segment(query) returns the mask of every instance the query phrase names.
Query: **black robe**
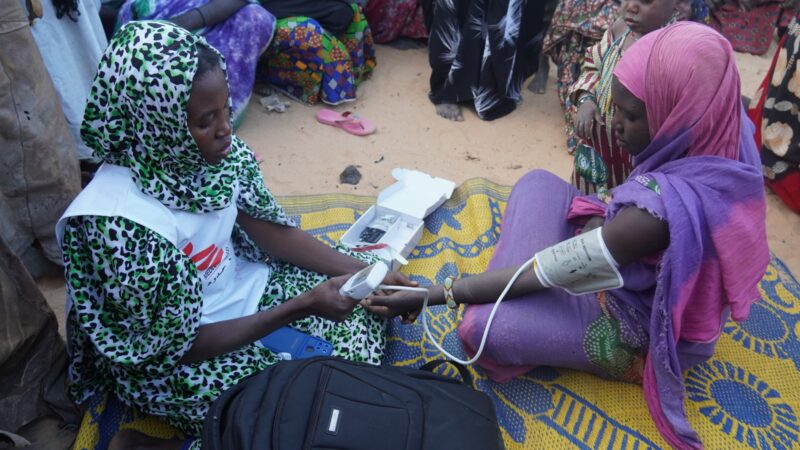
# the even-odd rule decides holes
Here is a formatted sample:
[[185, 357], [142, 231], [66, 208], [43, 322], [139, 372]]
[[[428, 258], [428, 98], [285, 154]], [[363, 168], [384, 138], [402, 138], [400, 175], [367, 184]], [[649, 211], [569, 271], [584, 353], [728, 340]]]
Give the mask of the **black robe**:
[[521, 100], [522, 83], [536, 71], [544, 33], [544, 0], [425, 0], [423, 4], [429, 33], [429, 61], [432, 69], [429, 97], [434, 104], [449, 103], [471, 103], [481, 119], [492, 120], [503, 116], [513, 111]]

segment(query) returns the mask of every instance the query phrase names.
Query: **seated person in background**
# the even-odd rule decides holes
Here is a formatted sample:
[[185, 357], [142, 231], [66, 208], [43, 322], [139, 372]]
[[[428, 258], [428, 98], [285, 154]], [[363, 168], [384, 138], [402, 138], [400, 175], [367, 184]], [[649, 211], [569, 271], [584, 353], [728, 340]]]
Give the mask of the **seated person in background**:
[[765, 54], [773, 41], [776, 29], [787, 27], [792, 18], [800, 11], [800, 2], [796, 0], [706, 0], [711, 11], [709, 23], [730, 41], [735, 51], [744, 52], [760, 55]]
[[[750, 304], [760, 297], [757, 286], [769, 262], [765, 228], [765, 198], [759, 158], [752, 138], [753, 128], [741, 105], [739, 77], [730, 43], [709, 27], [684, 21], [647, 35], [631, 46], [614, 69], [613, 96], [616, 109], [613, 126], [622, 147], [634, 156], [634, 170], [629, 180], [612, 190], [610, 205], [582, 196], [572, 185], [543, 170], [529, 173], [514, 186], [506, 209], [499, 241], [487, 272], [454, 282], [450, 291], [440, 286], [429, 287], [431, 304], [468, 304], [458, 331], [467, 353], [477, 353], [492, 306], [482, 304], [495, 301], [521, 263], [536, 255], [533, 268], [523, 271], [497, 312], [479, 363], [495, 381], [507, 381], [540, 365], [571, 368], [610, 378], [643, 383], [645, 398], [658, 429], [672, 447], [698, 448], [700, 440], [687, 421], [682, 402], [685, 394], [681, 372], [710, 358], [726, 318], [742, 321], [748, 317]], [[419, 293], [402, 292], [369, 298], [367, 308], [389, 316], [400, 315], [411, 321], [419, 312], [423, 299]], [[593, 257], [588, 269], [553, 262], [552, 256], [582, 259], [583, 251], [572, 252], [562, 241], [572, 238], [581, 241]], [[585, 225], [579, 237], [575, 220], [596, 214], [596, 218]]]
[[[100, 63], [87, 107], [82, 131], [84, 140], [105, 162], [91, 183], [75, 200], [59, 222], [59, 234], [64, 257], [68, 299], [67, 325], [71, 355], [71, 394], [78, 404], [108, 390], [127, 404], [161, 418], [191, 436], [199, 435], [207, 408], [226, 389], [278, 360], [274, 353], [253, 343], [286, 324], [332, 343], [334, 355], [375, 364], [380, 363], [385, 343], [385, 322], [337, 292], [349, 275], [366, 266], [365, 262], [332, 249], [296, 227], [265, 186], [253, 153], [232, 132], [224, 59], [204, 39], [170, 23], [142, 21], [127, 24], [116, 33]], [[132, 432], [120, 432], [115, 446], [146, 438]], [[391, 272], [385, 282], [411, 284], [404, 276]]]
[[122, 6], [118, 14], [117, 28], [133, 20], [168, 20], [190, 31], [196, 32], [225, 57], [232, 104], [232, 117], [235, 128], [241, 124], [254, 84], [258, 59], [271, 42], [275, 25], [275, 17], [258, 5], [250, 3], [245, 0], [127, 0]]
[[274, 41], [262, 60], [258, 79], [271, 85], [286, 95], [304, 103], [313, 104], [321, 102], [331, 105], [336, 105], [356, 100], [357, 87], [370, 76], [376, 65], [375, 51], [370, 27], [361, 9], [356, 3], [343, 0], [261, 0], [261, 4], [278, 18]]

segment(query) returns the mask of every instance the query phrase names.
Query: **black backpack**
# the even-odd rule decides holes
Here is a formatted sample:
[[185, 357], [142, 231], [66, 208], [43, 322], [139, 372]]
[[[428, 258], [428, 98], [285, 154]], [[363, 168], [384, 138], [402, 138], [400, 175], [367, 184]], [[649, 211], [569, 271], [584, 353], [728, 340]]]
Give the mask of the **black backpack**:
[[280, 362], [244, 380], [221, 395], [212, 406], [205, 420], [202, 439], [203, 450], [245, 450], [252, 449], [299, 450], [406, 450], [429, 449], [490, 450], [504, 448], [492, 402], [486, 395], [473, 389], [471, 376], [463, 366], [457, 365], [463, 382], [433, 373], [432, 369], [446, 361], [433, 361], [418, 369], [370, 365], [331, 357], [315, 358]]

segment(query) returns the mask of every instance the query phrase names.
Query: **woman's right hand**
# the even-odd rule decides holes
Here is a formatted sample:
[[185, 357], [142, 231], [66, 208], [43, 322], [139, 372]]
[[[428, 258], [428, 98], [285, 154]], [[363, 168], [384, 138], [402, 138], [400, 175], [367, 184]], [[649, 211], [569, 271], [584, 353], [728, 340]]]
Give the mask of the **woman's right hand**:
[[347, 274], [326, 280], [325, 282], [321, 283], [303, 295], [303, 299], [306, 303], [307, 310], [309, 315], [315, 315], [331, 321], [341, 322], [347, 319], [357, 305], [357, 301], [340, 295], [339, 290], [353, 274]]
[[589, 99], [581, 104], [577, 111], [575, 127], [575, 131], [578, 136], [583, 139], [587, 139], [590, 137], [592, 128], [594, 124], [595, 117], [597, 110], [597, 105], [593, 100]]
[[371, 296], [362, 302], [362, 306], [367, 310], [373, 313], [389, 318], [401, 316], [403, 323], [413, 323], [416, 319], [421, 310], [424, 300], [424, 293], [412, 291], [396, 291], [387, 295], [379, 294]]

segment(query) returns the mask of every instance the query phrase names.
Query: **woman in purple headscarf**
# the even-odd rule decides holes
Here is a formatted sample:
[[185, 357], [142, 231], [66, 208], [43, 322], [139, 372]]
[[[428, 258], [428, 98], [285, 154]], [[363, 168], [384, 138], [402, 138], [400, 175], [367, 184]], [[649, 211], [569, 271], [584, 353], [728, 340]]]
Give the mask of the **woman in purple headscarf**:
[[[613, 124], [620, 146], [633, 155], [634, 169], [629, 179], [611, 191], [609, 204], [581, 195], [568, 183], [545, 171], [533, 171], [516, 183], [508, 202], [500, 237], [487, 273], [429, 288], [430, 304], [468, 304], [458, 333], [467, 352], [476, 354], [491, 313], [493, 303], [521, 264], [536, 254], [533, 270], [523, 271], [497, 310], [479, 363], [494, 380], [506, 381], [539, 365], [573, 368], [606, 377], [642, 383], [649, 408], [657, 427], [671, 446], [678, 448], [703, 448], [698, 436], [688, 423], [684, 409], [682, 371], [709, 358], [726, 319], [746, 320], [751, 302], [759, 298], [757, 287], [769, 261], [765, 229], [764, 188], [751, 124], [741, 106], [739, 77], [730, 43], [708, 26], [683, 22], [646, 35], [626, 52], [614, 72], [613, 94], [616, 110]], [[370, 298], [372, 311], [414, 319], [423, 299], [410, 292]]]

